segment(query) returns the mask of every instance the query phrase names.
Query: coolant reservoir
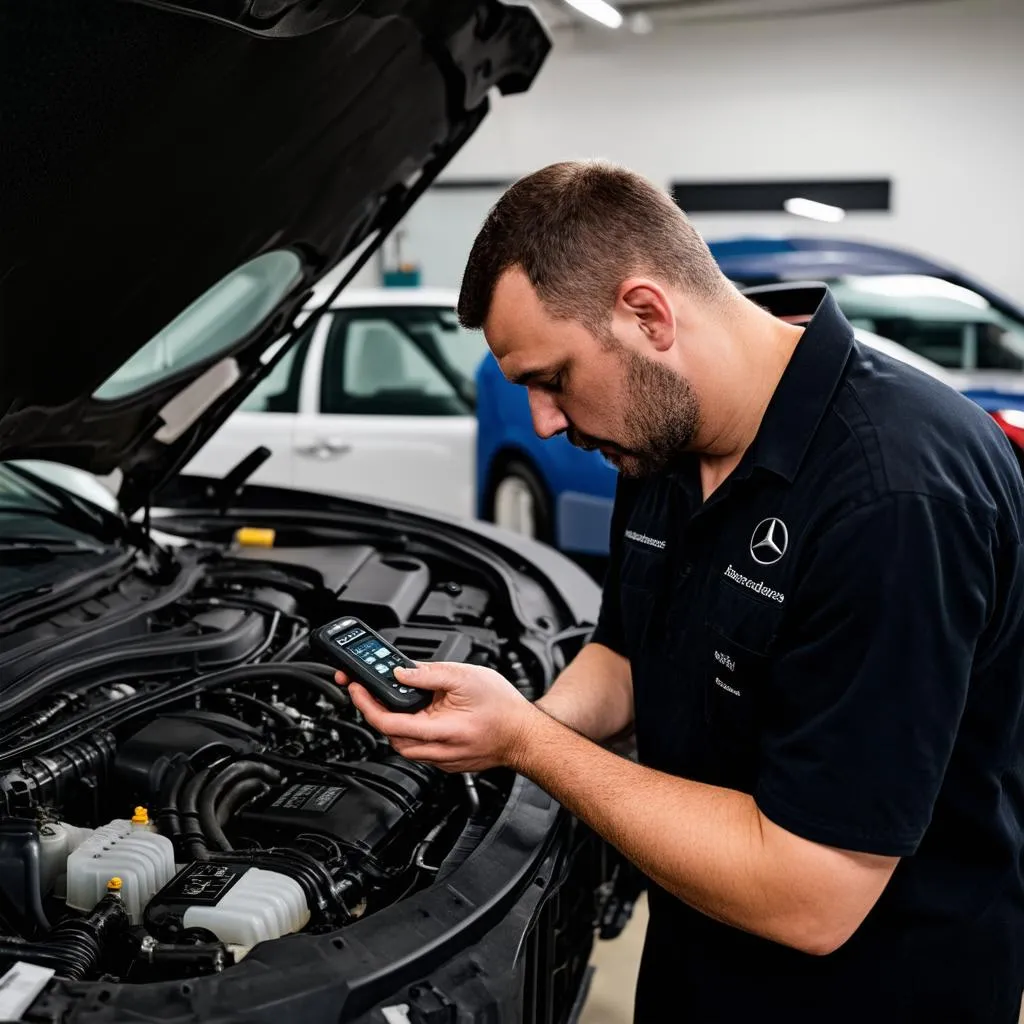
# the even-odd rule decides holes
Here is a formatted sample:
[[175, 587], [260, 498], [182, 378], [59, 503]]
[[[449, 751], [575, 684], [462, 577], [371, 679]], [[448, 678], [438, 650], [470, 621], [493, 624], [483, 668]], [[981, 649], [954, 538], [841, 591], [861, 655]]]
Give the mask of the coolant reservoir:
[[99, 828], [71, 853], [67, 860], [67, 904], [72, 908], [85, 911], [92, 910], [106, 892], [108, 881], [115, 876], [122, 880], [121, 897], [133, 925], [140, 925], [146, 903], [175, 875], [174, 850], [171, 841], [146, 827], [127, 820], [116, 820]]
[[249, 946], [301, 930], [309, 922], [310, 914], [302, 887], [291, 877], [276, 872], [250, 867], [215, 905], [193, 905], [184, 912], [183, 921], [186, 928], [207, 928], [223, 942]]
[[248, 947], [301, 930], [311, 919], [304, 891], [298, 882], [288, 875], [247, 865], [210, 862], [195, 862], [185, 868], [159, 893], [151, 900], [146, 910], [145, 923], [151, 934], [159, 936], [167, 928], [206, 928], [226, 944]]
[[44, 894], [52, 890], [59, 898], [65, 895], [65, 874], [69, 855], [93, 833], [92, 829], [79, 828], [64, 822], [47, 822], [40, 827], [40, 854], [42, 887]]

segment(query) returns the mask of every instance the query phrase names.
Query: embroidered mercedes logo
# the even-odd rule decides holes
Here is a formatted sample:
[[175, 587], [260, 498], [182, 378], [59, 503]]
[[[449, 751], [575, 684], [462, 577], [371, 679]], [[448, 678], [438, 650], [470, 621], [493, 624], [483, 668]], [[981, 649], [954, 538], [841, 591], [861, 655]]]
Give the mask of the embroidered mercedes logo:
[[750, 544], [750, 552], [755, 561], [763, 565], [773, 564], [782, 558], [788, 548], [788, 531], [786, 525], [778, 518], [771, 517], [763, 520], [757, 525], [753, 533]]

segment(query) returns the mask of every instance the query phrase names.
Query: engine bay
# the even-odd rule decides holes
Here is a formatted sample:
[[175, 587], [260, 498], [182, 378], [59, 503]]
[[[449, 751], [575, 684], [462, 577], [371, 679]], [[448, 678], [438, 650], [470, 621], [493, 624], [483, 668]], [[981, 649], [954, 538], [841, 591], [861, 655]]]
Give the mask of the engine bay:
[[273, 547], [202, 543], [134, 553], [52, 601], [29, 603], [0, 617], [0, 971], [18, 961], [40, 965], [71, 981], [103, 979], [132, 984], [194, 977], [230, 969], [259, 943], [298, 933], [332, 933], [445, 878], [479, 843], [504, 808], [514, 778], [507, 771], [455, 776], [400, 757], [361, 717], [327, 667], [312, 660], [306, 643], [310, 629], [341, 615], [357, 615], [413, 660], [467, 661], [496, 668], [531, 699], [544, 691], [553, 673], [543, 653], [557, 622], [523, 622], [508, 593], [483, 570], [420, 547], [361, 542], [326, 544], [295, 531]]

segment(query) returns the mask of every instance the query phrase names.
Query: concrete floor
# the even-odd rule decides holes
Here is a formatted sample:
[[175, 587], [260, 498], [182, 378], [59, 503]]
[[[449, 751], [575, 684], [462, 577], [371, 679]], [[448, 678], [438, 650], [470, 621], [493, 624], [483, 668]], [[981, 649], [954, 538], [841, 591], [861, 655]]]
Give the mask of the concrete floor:
[[642, 896], [627, 927], [616, 940], [597, 942], [591, 961], [596, 970], [593, 977], [589, 995], [580, 1018], [580, 1024], [632, 1024], [632, 1013], [637, 974], [647, 921], [646, 897]]
[[[580, 1024], [632, 1024], [632, 1012], [637, 974], [647, 920], [647, 901], [642, 897], [628, 926], [617, 940], [596, 943], [591, 962], [596, 969], [587, 1002], [580, 1018]], [[1023, 1000], [1019, 1024], [1024, 1024], [1024, 1002]]]

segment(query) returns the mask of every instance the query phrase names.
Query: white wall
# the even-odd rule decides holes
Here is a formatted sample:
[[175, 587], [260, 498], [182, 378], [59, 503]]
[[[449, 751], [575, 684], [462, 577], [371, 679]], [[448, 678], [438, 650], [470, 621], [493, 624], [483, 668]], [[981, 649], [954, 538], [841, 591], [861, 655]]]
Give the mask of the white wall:
[[[557, 159], [600, 156], [626, 163], [662, 184], [681, 177], [695, 180], [853, 177], [891, 177], [894, 209], [888, 214], [850, 214], [838, 228], [846, 236], [889, 241], [951, 261], [1019, 300], [1024, 300], [1024, 0], [947, 0], [926, 4], [785, 19], [673, 25], [646, 37], [602, 30], [557, 34], [550, 59], [529, 94], [495, 99], [492, 114], [447, 171], [449, 178], [511, 178]], [[474, 227], [496, 195], [433, 192], [409, 216], [403, 254], [422, 262], [426, 284], [457, 285]], [[704, 215], [693, 220], [708, 238], [742, 231], [836, 232], [837, 227], [782, 215]]]

